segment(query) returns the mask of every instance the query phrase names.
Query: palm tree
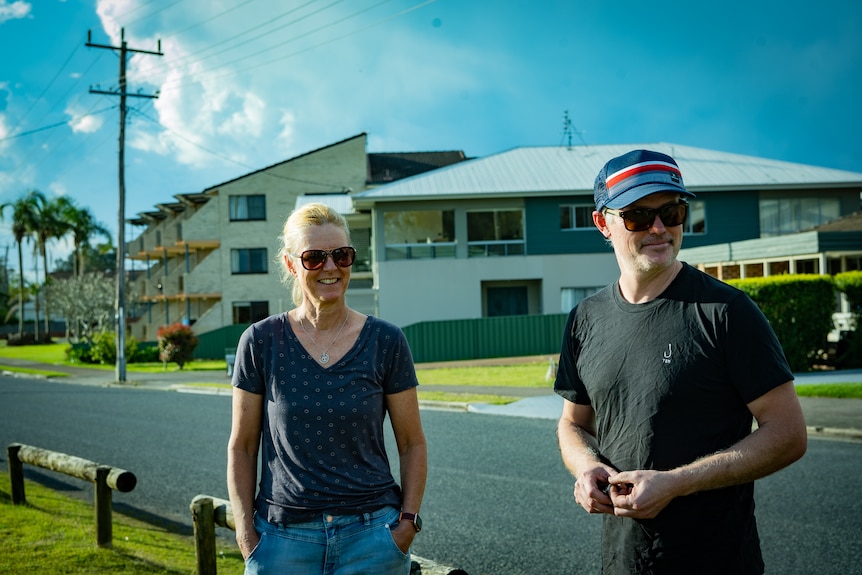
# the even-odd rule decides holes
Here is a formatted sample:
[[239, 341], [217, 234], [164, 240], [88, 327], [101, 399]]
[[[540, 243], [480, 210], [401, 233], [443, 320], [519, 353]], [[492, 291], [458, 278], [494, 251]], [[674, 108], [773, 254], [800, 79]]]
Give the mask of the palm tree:
[[23, 241], [31, 236], [33, 230], [38, 229], [39, 207], [44, 200], [44, 196], [36, 190], [30, 190], [28, 193], [13, 202], [0, 205], [0, 218], [5, 213], [8, 206], [12, 208], [12, 230], [18, 249], [19, 287], [18, 294], [19, 338], [23, 337], [24, 327], [23, 311], [24, 305], [24, 294]]
[[96, 220], [88, 208], [78, 208], [73, 201], [65, 197], [60, 197], [57, 201], [60, 205], [63, 220], [69, 225], [68, 229], [73, 235], [75, 255], [73, 268], [75, 276], [80, 277], [85, 273], [85, 252], [84, 247], [93, 236], [100, 235], [104, 237], [110, 242], [111, 238], [110, 231], [103, 225]]
[[[40, 207], [39, 220], [39, 227], [37, 235], [39, 248], [43, 262], [45, 288], [50, 282], [47, 253], [47, 244], [52, 239], [60, 239], [71, 230], [71, 224], [65, 220], [64, 213], [70, 201], [62, 196], [44, 202]], [[49, 300], [45, 297], [45, 313], [44, 320], [45, 334], [50, 340], [50, 317]]]

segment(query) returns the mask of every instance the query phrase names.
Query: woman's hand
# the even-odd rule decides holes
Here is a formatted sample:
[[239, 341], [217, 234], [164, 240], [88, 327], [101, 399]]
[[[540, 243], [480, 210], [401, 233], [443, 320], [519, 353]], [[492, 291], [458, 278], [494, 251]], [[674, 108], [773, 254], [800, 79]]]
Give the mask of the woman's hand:
[[405, 520], [401, 520], [395, 528], [391, 530], [392, 536], [396, 544], [403, 553], [408, 554], [410, 546], [417, 533], [411, 521]]
[[236, 535], [236, 540], [244, 560], [247, 560], [249, 556], [259, 543], [260, 541], [260, 535], [253, 529], [248, 529], [246, 530], [237, 530]]

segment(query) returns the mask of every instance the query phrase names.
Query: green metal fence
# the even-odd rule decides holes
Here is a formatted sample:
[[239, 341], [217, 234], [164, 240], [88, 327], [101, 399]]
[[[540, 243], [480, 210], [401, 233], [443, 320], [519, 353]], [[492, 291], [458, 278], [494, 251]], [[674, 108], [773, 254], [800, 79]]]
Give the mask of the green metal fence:
[[229, 349], [235, 350], [242, 332], [249, 326], [246, 324], [234, 324], [217, 329], [206, 333], [198, 334], [199, 343], [195, 350], [194, 355], [194, 359], [224, 359], [226, 350]]
[[[559, 353], [567, 314], [512, 316], [458, 320], [430, 321], [410, 325], [402, 328], [410, 345], [415, 362], [419, 363], [501, 357], [511, 357]], [[194, 354], [195, 359], [224, 359], [226, 349], [235, 349], [242, 333], [248, 326], [244, 324], [235, 324], [198, 335], [199, 343]]]
[[508, 316], [502, 317], [424, 322], [406, 326], [403, 330], [408, 340], [416, 363], [443, 361], [553, 354], [559, 353], [567, 314]]

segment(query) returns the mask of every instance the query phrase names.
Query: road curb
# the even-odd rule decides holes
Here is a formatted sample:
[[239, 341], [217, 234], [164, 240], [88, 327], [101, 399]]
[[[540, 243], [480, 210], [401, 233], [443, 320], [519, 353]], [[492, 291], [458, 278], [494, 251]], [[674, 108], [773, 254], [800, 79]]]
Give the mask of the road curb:
[[819, 426], [808, 426], [807, 429], [809, 436], [823, 436], [862, 441], [862, 430], [850, 428], [839, 428]]

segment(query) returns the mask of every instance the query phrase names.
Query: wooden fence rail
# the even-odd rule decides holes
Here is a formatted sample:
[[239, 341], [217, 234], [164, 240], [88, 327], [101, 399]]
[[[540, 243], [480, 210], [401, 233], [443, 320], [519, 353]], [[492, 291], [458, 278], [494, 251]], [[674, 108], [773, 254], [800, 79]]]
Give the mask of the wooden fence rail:
[[205, 495], [197, 495], [190, 504], [190, 510], [193, 516], [196, 560], [196, 575], [217, 575], [215, 532], [216, 525], [233, 530], [236, 529], [231, 505], [229, 501]]
[[24, 484], [23, 464], [26, 463], [88, 481], [94, 483], [94, 499], [97, 546], [109, 548], [112, 544], [112, 489], [122, 492], [129, 492], [136, 486], [137, 480], [134, 474], [125, 470], [100, 464], [81, 458], [19, 443], [14, 443], [7, 446], [7, 454], [12, 496], [12, 503], [18, 505], [26, 503]]

